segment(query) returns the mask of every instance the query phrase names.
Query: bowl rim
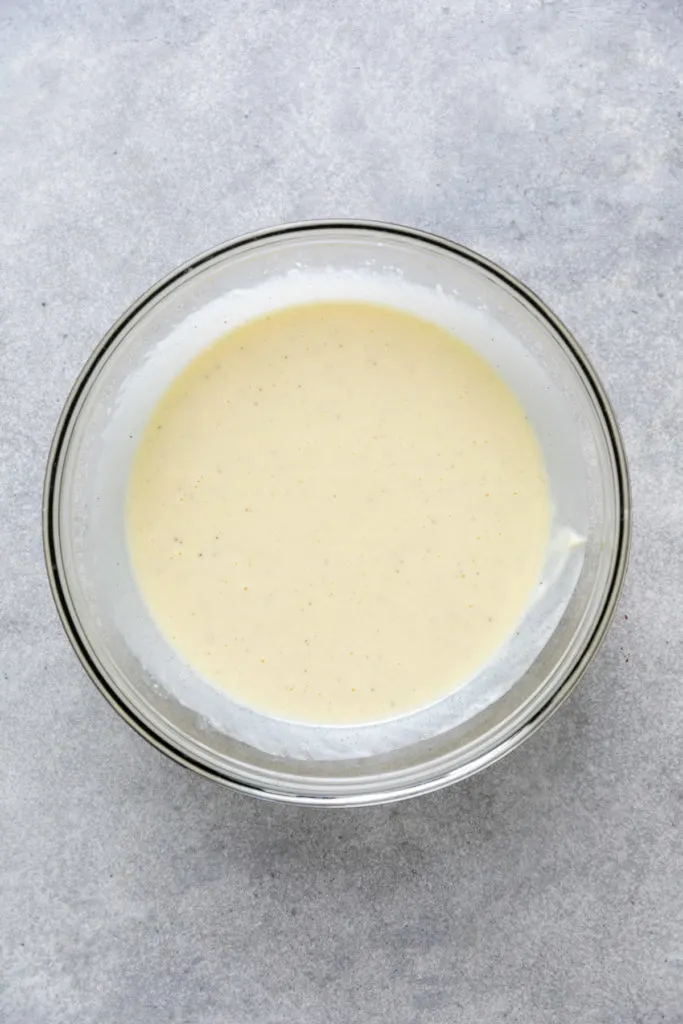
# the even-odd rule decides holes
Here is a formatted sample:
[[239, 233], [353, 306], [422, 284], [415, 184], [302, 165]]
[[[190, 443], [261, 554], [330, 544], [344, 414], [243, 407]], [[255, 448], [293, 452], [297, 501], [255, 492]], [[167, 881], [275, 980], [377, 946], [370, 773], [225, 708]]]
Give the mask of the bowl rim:
[[[119, 715], [148, 742], [176, 762], [227, 787], [270, 801], [319, 806], [363, 806], [393, 802], [436, 790], [477, 773], [515, 749], [560, 707], [579, 681], [598, 648], [613, 617], [626, 574], [631, 541], [631, 493], [626, 454], [616, 418], [604, 388], [588, 357], [567, 327], [531, 289], [499, 265], [471, 249], [434, 233], [389, 222], [351, 218], [306, 220], [277, 225], [241, 234], [193, 257], [167, 274], [139, 296], [109, 328], [84, 364], [67, 397], [57, 423], [47, 459], [42, 502], [43, 551], [48, 579], [61, 624], [73, 649], [88, 676]], [[55, 523], [59, 510], [60, 481], [67, 450], [91, 376], [112, 350], [132, 320], [171, 287], [216, 259], [260, 241], [279, 240], [291, 235], [331, 230], [381, 233], [400, 240], [417, 241], [456, 256], [498, 278], [549, 323], [578, 366], [602, 420], [612, 458], [618, 513], [613, 567], [589, 636], [566, 675], [549, 693], [546, 701], [510, 734], [471, 760], [406, 785], [392, 785], [389, 776], [385, 791], [344, 792], [327, 795], [313, 790], [301, 793], [258, 784], [214, 769], [177, 747], [134, 712], [101, 669], [71, 607]]]

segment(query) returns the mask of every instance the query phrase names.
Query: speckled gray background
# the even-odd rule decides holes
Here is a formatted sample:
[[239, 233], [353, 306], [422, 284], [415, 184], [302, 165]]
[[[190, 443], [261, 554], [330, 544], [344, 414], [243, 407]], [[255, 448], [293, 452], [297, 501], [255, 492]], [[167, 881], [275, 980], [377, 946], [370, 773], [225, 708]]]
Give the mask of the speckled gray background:
[[[465, 1024], [677, 1024], [683, 1020], [683, 644], [683, 345], [679, 336], [683, 315], [683, 7], [679, 0], [183, 0], [2, 0], [0, 7], [0, 375], [1, 738], [0, 743], [0, 1021], [4, 1024]], [[635, 532], [631, 571], [617, 621], [582, 687], [552, 721], [506, 761], [455, 789], [383, 810], [319, 812], [261, 805], [212, 785], [165, 760], [122, 724], [85, 678], [61, 632], [44, 577], [39, 524], [42, 473], [51, 433], [70, 383], [94, 344], [120, 311], [159, 276], [194, 253], [250, 228], [296, 218], [355, 215], [396, 220], [444, 233], [490, 255], [534, 286], [576, 331], [604, 377], [623, 427], [634, 478]]]

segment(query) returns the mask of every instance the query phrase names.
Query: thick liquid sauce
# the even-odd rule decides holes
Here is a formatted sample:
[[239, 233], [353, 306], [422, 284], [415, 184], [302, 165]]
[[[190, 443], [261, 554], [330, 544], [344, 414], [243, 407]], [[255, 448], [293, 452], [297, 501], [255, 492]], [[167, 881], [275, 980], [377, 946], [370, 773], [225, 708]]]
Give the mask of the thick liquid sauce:
[[538, 582], [548, 538], [550, 504], [540, 448], [517, 400], [489, 364], [447, 332], [410, 314], [369, 303], [337, 302], [291, 307], [245, 324], [202, 353], [175, 381], [152, 414], [134, 461], [129, 488], [127, 522], [130, 555], [141, 591], [159, 627], [187, 662], [241, 703], [285, 719], [342, 724], [383, 719], [421, 707], [448, 693], [485, 663], [513, 630]]

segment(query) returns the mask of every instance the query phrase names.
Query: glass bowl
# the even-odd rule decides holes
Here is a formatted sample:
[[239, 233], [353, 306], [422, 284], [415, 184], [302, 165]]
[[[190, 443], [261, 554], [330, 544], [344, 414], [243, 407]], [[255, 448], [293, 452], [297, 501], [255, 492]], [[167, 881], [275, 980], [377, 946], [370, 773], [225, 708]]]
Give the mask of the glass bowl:
[[[363, 805], [392, 801], [433, 790], [466, 777], [499, 759], [532, 733], [565, 699], [593, 657], [613, 613], [626, 569], [630, 535], [630, 494], [624, 451], [614, 416], [601, 384], [582, 350], [557, 317], [525, 286], [485, 258], [450, 241], [409, 228], [371, 222], [324, 221], [268, 229], [226, 243], [175, 270], [132, 305], [103, 338], [77, 379], [58, 423], [47, 466], [43, 508], [46, 563], [54, 598], [68, 637], [88, 674], [120, 715], [159, 750], [205, 776], [255, 796], [288, 802], [324, 805]], [[125, 494], [131, 458], [154, 403], [183, 364], [218, 336], [220, 315], [267, 296], [270, 306], [291, 304], [314, 281], [323, 282], [315, 298], [334, 298], [339, 281], [352, 290], [371, 280], [407, 306], [431, 296], [436, 319], [453, 328], [492, 361], [518, 394], [541, 443], [548, 472], [555, 530], [547, 567], [548, 584], [541, 612], [529, 614], [499, 658], [492, 676], [473, 680], [437, 705], [396, 722], [320, 731], [263, 717], [239, 706], [192, 673], [161, 636], [139, 594], [128, 559], [124, 525]]]

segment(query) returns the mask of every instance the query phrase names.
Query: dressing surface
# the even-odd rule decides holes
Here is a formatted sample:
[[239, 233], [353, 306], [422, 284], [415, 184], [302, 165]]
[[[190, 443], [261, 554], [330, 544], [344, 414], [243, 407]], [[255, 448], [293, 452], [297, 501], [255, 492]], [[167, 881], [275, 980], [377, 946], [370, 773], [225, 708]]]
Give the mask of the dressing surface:
[[187, 662], [242, 703], [282, 718], [335, 724], [379, 720], [425, 706], [452, 690], [488, 659], [516, 625], [538, 579], [549, 533], [547, 485], [538, 443], [514, 395], [486, 362], [445, 330], [407, 313], [367, 303], [339, 302], [291, 307], [259, 318], [228, 334], [199, 356], [172, 385], [152, 415], [135, 460], [129, 489], [128, 533], [131, 558], [141, 590], [159, 626]]

